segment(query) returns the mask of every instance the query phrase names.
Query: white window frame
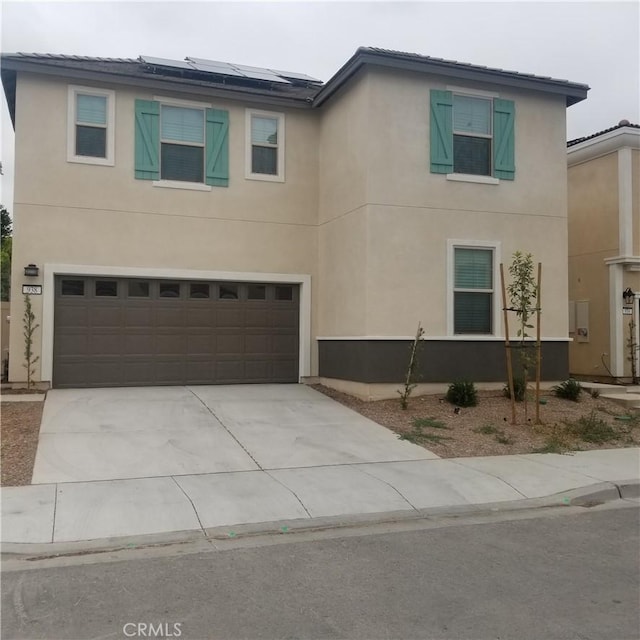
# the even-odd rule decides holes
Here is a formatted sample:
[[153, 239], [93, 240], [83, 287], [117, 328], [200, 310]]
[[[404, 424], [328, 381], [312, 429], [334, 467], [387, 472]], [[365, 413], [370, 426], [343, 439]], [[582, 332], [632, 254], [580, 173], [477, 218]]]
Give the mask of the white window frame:
[[[459, 339], [474, 340], [482, 339], [488, 336], [499, 336], [501, 324], [500, 315], [501, 306], [498, 299], [499, 275], [499, 265], [501, 261], [501, 241], [458, 239], [448, 239], [447, 244], [447, 299], [446, 303], [447, 313], [447, 336]], [[493, 250], [493, 275], [492, 304], [492, 332], [488, 334], [454, 334], [454, 302], [455, 280], [455, 250], [458, 248]], [[472, 291], [481, 292], [486, 291], [477, 289]]]
[[[493, 160], [494, 135], [493, 126], [493, 98], [500, 98], [498, 93], [491, 92], [452, 86], [446, 86], [447, 90], [452, 92], [452, 135], [455, 140], [455, 135], [461, 135], [482, 138], [491, 140], [490, 167], [490, 171], [489, 175], [452, 173], [447, 175], [447, 180], [466, 182], [489, 184], [496, 185], [500, 183], [499, 179], [493, 176], [494, 171]], [[460, 96], [487, 100], [491, 102], [489, 121], [491, 134], [479, 134], [468, 132], [456, 132], [454, 125], [455, 121], [454, 114], [455, 110], [454, 103], [455, 96]]]
[[[206, 154], [206, 109], [211, 108], [213, 104], [196, 101], [192, 101], [163, 96], [156, 96], [154, 95], [152, 99], [160, 104], [160, 134], [161, 130], [162, 106], [170, 106], [182, 108], [200, 109], [205, 112], [204, 127], [204, 153]], [[206, 184], [206, 155], [204, 159], [204, 173], [202, 182], [197, 182], [166, 180], [161, 179], [152, 182], [153, 187], [200, 191], [212, 191], [212, 187]], [[163, 140], [160, 135], [159, 140], [160, 147], [158, 150], [158, 154], [160, 165], [160, 174], [162, 170], [161, 163], [161, 147]], [[180, 144], [190, 145], [190, 143], [184, 142]], [[200, 146], [194, 143], [191, 143], [194, 146]], [[170, 140], [165, 142], [171, 143]]]
[[[274, 112], [252, 109], [246, 109], [245, 114], [245, 179], [276, 182], [285, 182], [285, 114], [280, 112]], [[274, 175], [259, 173], [253, 173], [252, 168], [252, 116], [271, 118], [277, 120], [278, 133], [277, 156], [277, 161], [278, 173]]]
[[[69, 85], [67, 104], [68, 108], [67, 117], [67, 162], [108, 166], [114, 166], [115, 162], [115, 91], [106, 89], [73, 85]], [[107, 120], [106, 127], [106, 154], [104, 158], [89, 156], [76, 155], [76, 131], [77, 95], [97, 96], [106, 98], [106, 114]]]

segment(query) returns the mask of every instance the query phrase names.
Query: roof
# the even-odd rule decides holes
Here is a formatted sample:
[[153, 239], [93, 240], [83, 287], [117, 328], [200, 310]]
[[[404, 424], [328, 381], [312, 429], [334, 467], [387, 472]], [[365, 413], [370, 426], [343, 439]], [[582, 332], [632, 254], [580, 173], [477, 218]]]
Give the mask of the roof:
[[564, 96], [567, 106], [585, 99], [589, 89], [588, 85], [547, 77], [475, 65], [416, 54], [361, 46], [326, 84], [305, 74], [219, 62], [190, 57], [178, 61], [142, 56], [138, 58], [110, 58], [52, 54], [16, 53], [2, 55], [2, 79], [12, 120], [15, 115], [15, 92], [16, 72], [23, 71], [60, 76], [79, 81], [91, 80], [146, 87], [161, 90], [178, 85], [185, 91], [229, 98], [240, 97], [245, 100], [305, 108], [318, 108], [365, 66], [375, 66], [412, 71], [461, 80], [468, 80], [531, 90]]
[[466, 80], [472, 80], [517, 88], [528, 89], [565, 96], [566, 105], [570, 106], [585, 99], [589, 90], [589, 85], [554, 78], [465, 63], [417, 54], [371, 47], [360, 47], [355, 53], [318, 93], [314, 100], [314, 106], [318, 106], [332, 95], [343, 84], [364, 65], [386, 66], [391, 68], [408, 70]]
[[640, 125], [631, 123], [626, 120], [622, 120], [616, 125], [608, 128], [590, 135], [574, 139], [567, 142], [567, 147], [571, 147], [586, 141], [591, 140], [609, 133], [619, 129], [627, 127], [635, 129], [640, 129]]

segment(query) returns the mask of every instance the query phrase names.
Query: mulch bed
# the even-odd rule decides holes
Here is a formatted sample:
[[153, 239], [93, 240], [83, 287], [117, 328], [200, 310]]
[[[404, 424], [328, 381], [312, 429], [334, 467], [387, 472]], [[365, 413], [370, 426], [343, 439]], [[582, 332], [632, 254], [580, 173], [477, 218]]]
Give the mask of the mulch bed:
[[1, 416], [0, 439], [1, 486], [20, 486], [30, 484], [33, 471], [44, 402], [5, 402], [0, 405]]
[[[640, 442], [640, 416], [630, 416], [621, 405], [608, 400], [593, 397], [587, 392], [583, 392], [578, 402], [558, 398], [547, 392], [541, 396], [546, 403], [540, 406], [540, 417], [542, 424], [535, 424], [535, 401], [528, 401], [529, 418], [525, 420], [523, 403], [517, 403], [517, 425], [511, 425], [511, 403], [500, 391], [478, 392], [478, 406], [462, 408], [456, 414], [453, 407], [440, 395], [429, 395], [410, 398], [408, 409], [402, 410], [399, 399], [366, 402], [321, 385], [314, 385], [315, 389], [336, 400], [368, 418], [444, 458], [453, 457], [486, 456], [540, 452], [557, 452], [638, 446]], [[612, 428], [613, 437], [602, 443], [587, 442], [574, 434], [571, 425], [582, 418], [592, 418], [603, 421]], [[426, 426], [420, 431], [415, 430], [414, 419], [429, 419], [439, 427]]]

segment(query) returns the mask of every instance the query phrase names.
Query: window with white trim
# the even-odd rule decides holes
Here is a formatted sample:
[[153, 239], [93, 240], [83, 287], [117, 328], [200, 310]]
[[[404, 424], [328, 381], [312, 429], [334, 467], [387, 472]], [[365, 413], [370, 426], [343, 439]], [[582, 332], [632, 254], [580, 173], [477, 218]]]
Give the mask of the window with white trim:
[[456, 246], [453, 250], [453, 328], [454, 334], [492, 334], [494, 330], [493, 324], [494, 292], [494, 248], [487, 248]]
[[109, 165], [114, 165], [115, 95], [115, 91], [77, 86], [69, 86], [68, 95], [68, 119], [67, 158], [69, 162]]
[[203, 109], [162, 104], [160, 111], [160, 180], [172, 180], [199, 183], [204, 182], [205, 126], [205, 113]]
[[254, 110], [246, 110], [246, 177], [252, 179], [278, 181], [284, 181], [284, 114], [278, 113]]
[[453, 173], [492, 176], [492, 99], [453, 94]]

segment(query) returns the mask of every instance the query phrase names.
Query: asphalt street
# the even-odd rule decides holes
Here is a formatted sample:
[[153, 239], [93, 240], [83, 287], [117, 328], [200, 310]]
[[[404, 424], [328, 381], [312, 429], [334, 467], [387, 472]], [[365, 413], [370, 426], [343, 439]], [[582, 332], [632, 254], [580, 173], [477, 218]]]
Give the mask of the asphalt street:
[[441, 526], [415, 525], [413, 531], [390, 525], [385, 530], [364, 528], [315, 539], [279, 536], [277, 542], [230, 542], [186, 555], [167, 546], [160, 556], [147, 557], [137, 552], [82, 557], [62, 567], [43, 560], [26, 565], [6, 563], [2, 578], [2, 639], [22, 638], [55, 640], [157, 637], [190, 639], [415, 638], [469, 640], [636, 640], [640, 635], [638, 604], [640, 596], [640, 509], [629, 502], [586, 509], [558, 509], [525, 517], [504, 515], [483, 524], [464, 517]]

